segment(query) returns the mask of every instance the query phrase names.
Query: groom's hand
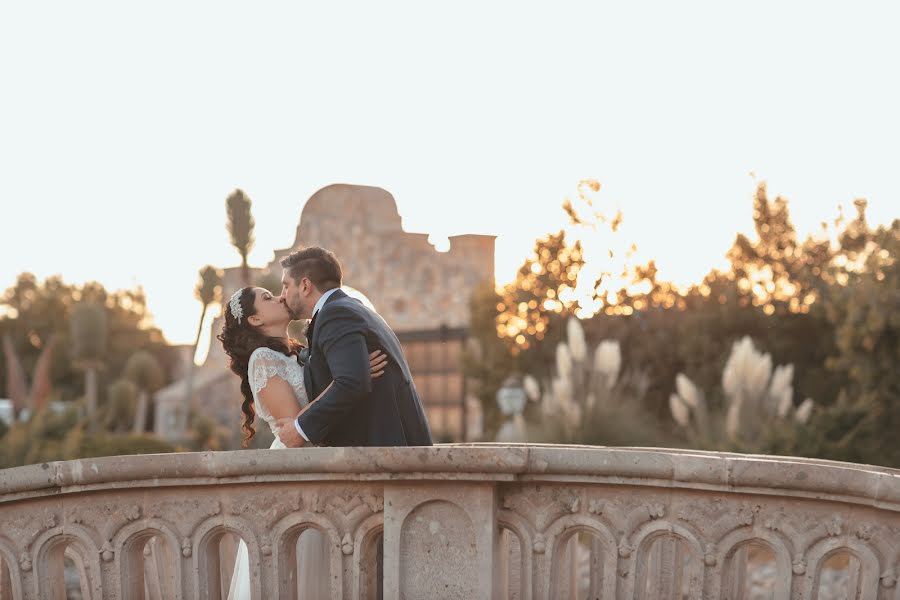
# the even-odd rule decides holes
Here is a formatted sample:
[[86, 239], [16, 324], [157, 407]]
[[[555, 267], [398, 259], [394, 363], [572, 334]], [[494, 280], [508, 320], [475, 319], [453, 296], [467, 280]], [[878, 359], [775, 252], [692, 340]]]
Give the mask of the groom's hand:
[[289, 448], [298, 448], [303, 446], [307, 443], [299, 433], [294, 424], [295, 418], [291, 417], [277, 419], [276, 433], [283, 444]]

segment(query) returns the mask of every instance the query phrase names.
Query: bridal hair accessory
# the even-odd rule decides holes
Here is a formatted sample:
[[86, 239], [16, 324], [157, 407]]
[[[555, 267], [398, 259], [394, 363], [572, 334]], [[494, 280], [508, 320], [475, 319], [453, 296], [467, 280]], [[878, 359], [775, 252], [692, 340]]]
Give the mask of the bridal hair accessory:
[[230, 311], [232, 315], [236, 320], [240, 325], [243, 314], [242, 308], [240, 302], [240, 297], [243, 290], [238, 290], [230, 297], [229, 303]]

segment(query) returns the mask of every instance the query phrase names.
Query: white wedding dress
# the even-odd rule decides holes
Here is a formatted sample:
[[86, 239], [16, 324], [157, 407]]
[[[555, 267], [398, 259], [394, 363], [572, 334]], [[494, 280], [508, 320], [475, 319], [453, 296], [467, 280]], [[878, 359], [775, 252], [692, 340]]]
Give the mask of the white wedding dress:
[[[309, 402], [304, 386], [303, 369], [295, 358], [265, 347], [255, 349], [249, 360], [248, 367], [249, 379], [257, 417], [266, 422], [274, 434], [277, 421], [265, 408], [259, 400], [258, 394], [273, 377], [279, 377], [288, 383], [293, 390], [298, 403], [298, 411]], [[324, 598], [331, 596], [327, 586], [330, 580], [328, 550], [323, 536], [318, 530], [310, 528], [302, 533], [297, 546], [298, 560], [298, 596], [301, 600]], [[250, 600], [250, 571], [247, 545], [242, 539], [239, 544], [227, 600]], [[276, 435], [270, 449], [282, 449], [287, 448]]]

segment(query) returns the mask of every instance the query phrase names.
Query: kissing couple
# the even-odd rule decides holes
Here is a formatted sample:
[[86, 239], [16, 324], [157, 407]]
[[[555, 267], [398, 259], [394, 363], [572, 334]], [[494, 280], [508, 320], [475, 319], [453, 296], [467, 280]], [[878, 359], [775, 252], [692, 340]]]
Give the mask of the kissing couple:
[[[227, 302], [223, 331], [217, 336], [230, 360], [230, 368], [241, 380], [244, 447], [255, 434], [254, 423], [257, 417], [265, 421], [276, 436], [270, 449], [315, 446], [432, 446], [431, 432], [398, 337], [379, 314], [342, 290], [342, 268], [337, 258], [329, 249], [310, 247], [290, 253], [279, 262], [283, 268], [280, 296], [260, 287], [244, 287], [235, 292]], [[301, 538], [299, 552], [310, 559], [301, 561], [298, 583], [307, 590], [307, 597], [319, 597], [316, 579], [320, 561], [327, 566], [327, 550], [324, 539], [313, 529]], [[246, 543], [240, 543], [228, 600], [249, 598], [250, 577]], [[308, 349], [289, 336], [287, 329], [292, 320], [310, 319], [306, 333]]]

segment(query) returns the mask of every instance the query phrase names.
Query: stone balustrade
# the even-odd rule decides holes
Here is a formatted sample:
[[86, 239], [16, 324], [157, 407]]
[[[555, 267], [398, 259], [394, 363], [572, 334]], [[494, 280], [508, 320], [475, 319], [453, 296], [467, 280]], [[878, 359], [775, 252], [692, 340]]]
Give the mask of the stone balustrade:
[[297, 598], [298, 540], [311, 528], [325, 538], [327, 555], [318, 574], [333, 598], [550, 598], [661, 599], [730, 598], [900, 600], [900, 470], [825, 461], [657, 449], [484, 444], [410, 448], [322, 448], [110, 457], [34, 465], [0, 471], [0, 598], [64, 599], [73, 582], [83, 598], [225, 598], [238, 537], [247, 542], [254, 599]]

